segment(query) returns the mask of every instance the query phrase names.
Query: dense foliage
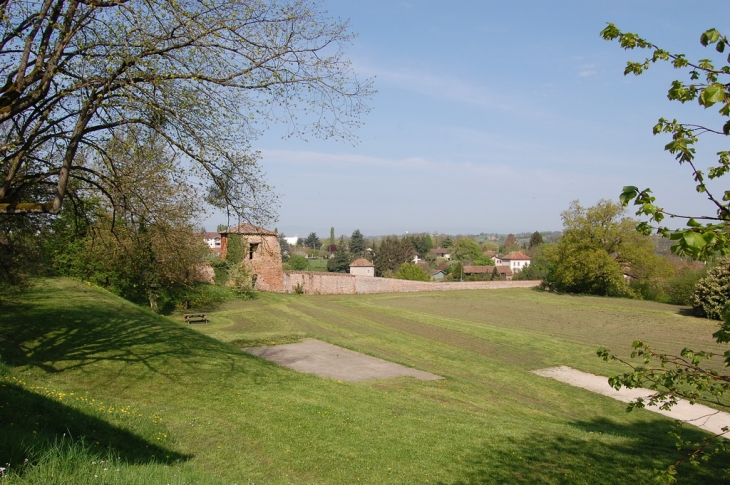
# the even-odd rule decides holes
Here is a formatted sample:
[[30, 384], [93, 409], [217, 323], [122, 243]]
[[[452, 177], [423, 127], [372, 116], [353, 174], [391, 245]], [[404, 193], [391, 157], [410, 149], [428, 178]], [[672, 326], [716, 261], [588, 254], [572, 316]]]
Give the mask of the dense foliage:
[[722, 319], [723, 311], [730, 300], [730, 257], [724, 257], [719, 260], [715, 266], [710, 269], [705, 277], [699, 280], [695, 287], [691, 299], [691, 303], [696, 313], [700, 316], [720, 320]]
[[411, 240], [406, 238], [400, 239], [396, 236], [388, 236], [382, 240], [376, 250], [373, 262], [377, 276], [391, 276], [395, 274], [403, 263], [410, 262], [416, 253]]
[[358, 228], [352, 234], [349, 241], [349, 249], [350, 253], [357, 257], [361, 257], [364, 253], [366, 249], [365, 244], [365, 240], [363, 235]]
[[330, 272], [349, 273], [349, 264], [352, 262], [350, 254], [347, 249], [347, 245], [343, 238], [340, 238], [336, 251], [333, 257], [327, 261], [327, 270]]
[[398, 271], [395, 275], [395, 279], [399, 279], [417, 281], [429, 281], [431, 280], [430, 276], [426, 273], [422, 267], [416, 264], [410, 263], [403, 263], [400, 267]]
[[303, 241], [303, 245], [314, 250], [316, 250], [320, 248], [322, 244], [320, 239], [315, 232], [311, 232]]
[[295, 254], [290, 257], [288, 263], [292, 270], [302, 271], [307, 270], [308, 266], [308, 262], [306, 258], [300, 255]]
[[622, 205], [602, 199], [595, 207], [585, 208], [576, 201], [572, 202], [569, 209], [561, 214], [564, 226], [564, 233], [559, 243], [550, 247], [546, 255], [549, 265], [544, 281], [546, 286], [558, 291], [613, 296], [626, 296], [631, 294], [627, 280], [645, 280], [660, 275], [668, 275], [670, 270], [665, 261], [654, 253], [654, 246], [649, 237], [635, 231], [636, 221], [626, 216]]

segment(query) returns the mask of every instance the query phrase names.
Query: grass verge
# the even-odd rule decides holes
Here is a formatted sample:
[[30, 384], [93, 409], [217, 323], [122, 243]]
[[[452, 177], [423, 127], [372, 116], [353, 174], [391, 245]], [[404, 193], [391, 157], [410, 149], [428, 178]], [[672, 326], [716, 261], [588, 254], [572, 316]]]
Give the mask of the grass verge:
[[[0, 314], [0, 419], [13, 430], [0, 436], [0, 466], [6, 466], [6, 483], [299, 483], [444, 484], [507, 483], [541, 484], [649, 482], [652, 469], [667, 467], [681, 455], [668, 433], [672, 421], [642, 410], [627, 414], [622, 403], [531, 374], [530, 369], [565, 364], [585, 371], [606, 374], [615, 370], [595, 357], [596, 347], [627, 348], [633, 338], [643, 337], [671, 350], [678, 345], [710, 346], [713, 323], [681, 315], [680, 307], [643, 302], [560, 296], [525, 290], [497, 290], [418, 294], [351, 296], [313, 296], [260, 294], [258, 300], [225, 302], [209, 313], [210, 325], [185, 326], [180, 313], [165, 319], [102, 291], [68, 279], [46, 279]], [[294, 372], [240, 352], [234, 344], [292, 341], [311, 336], [447, 377], [442, 381], [423, 382], [408, 378], [345, 383]], [[711, 483], [720, 465], [681, 469], [681, 483]], [[688, 430], [688, 439], [702, 432]]]

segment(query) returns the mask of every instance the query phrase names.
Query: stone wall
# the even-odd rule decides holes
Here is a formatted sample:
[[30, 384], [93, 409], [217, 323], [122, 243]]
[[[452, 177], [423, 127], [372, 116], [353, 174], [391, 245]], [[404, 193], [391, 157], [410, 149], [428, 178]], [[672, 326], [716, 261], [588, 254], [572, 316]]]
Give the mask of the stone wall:
[[355, 276], [350, 274], [300, 271], [288, 271], [283, 273], [283, 292], [294, 293], [297, 285], [301, 285], [304, 294], [364, 294], [460, 290], [479, 289], [526, 288], [539, 286], [540, 281], [487, 281], [465, 282], [425, 282], [373, 277]]

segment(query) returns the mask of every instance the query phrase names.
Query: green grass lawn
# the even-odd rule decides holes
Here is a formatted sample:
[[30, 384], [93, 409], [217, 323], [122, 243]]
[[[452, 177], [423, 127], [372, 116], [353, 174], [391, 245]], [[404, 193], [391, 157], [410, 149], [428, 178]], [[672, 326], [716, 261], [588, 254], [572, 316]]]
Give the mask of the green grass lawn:
[[[498, 484], [649, 483], [652, 469], [667, 467], [681, 456], [669, 434], [672, 421], [644, 410], [625, 413], [625, 404], [530, 373], [534, 369], [562, 364], [605, 375], [621, 370], [594, 357], [599, 344], [628, 355], [631, 341], [639, 337], [674, 352], [685, 346], [711, 349], [715, 323], [683, 315], [681, 307], [636, 301], [556, 295], [526, 289], [348, 296], [313, 296], [262, 294], [254, 301], [228, 301], [209, 313], [210, 324], [185, 326], [181, 314], [162, 318], [95, 288], [68, 279], [43, 280], [19, 301], [0, 308], [0, 465], [9, 469], [1, 483], [238, 483]], [[443, 376], [445, 380], [428, 382], [407, 378], [346, 383], [295, 372], [242, 353], [236, 345], [291, 342], [310, 336]], [[680, 483], [715, 483], [718, 468], [681, 468]], [[687, 438], [697, 438], [701, 432], [688, 430]]]

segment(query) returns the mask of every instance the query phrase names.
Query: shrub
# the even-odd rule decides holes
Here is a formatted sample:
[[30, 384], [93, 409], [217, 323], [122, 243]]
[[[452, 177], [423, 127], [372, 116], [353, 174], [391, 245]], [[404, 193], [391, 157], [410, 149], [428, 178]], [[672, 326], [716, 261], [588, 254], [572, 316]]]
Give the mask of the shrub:
[[692, 305], [692, 296], [699, 280], [707, 275], [707, 269], [703, 267], [699, 269], [694, 269], [688, 268], [680, 272], [667, 281], [665, 290], [671, 303], [682, 305]]
[[294, 270], [302, 271], [307, 269], [308, 265], [307, 259], [300, 255], [292, 255], [288, 262], [289, 266]]
[[644, 280], [635, 280], [630, 283], [630, 296], [637, 299], [653, 301], [664, 303], [670, 303], [670, 298], [666, 291], [666, 283], [656, 280]]
[[403, 263], [400, 267], [398, 272], [394, 277], [398, 279], [418, 281], [430, 281], [430, 276], [419, 265], [408, 263]]
[[691, 299], [691, 303], [696, 313], [700, 316], [720, 320], [722, 319], [722, 311], [730, 297], [730, 257], [724, 257], [718, 260], [718, 264], [714, 267], [708, 270], [707, 276], [698, 281]]

